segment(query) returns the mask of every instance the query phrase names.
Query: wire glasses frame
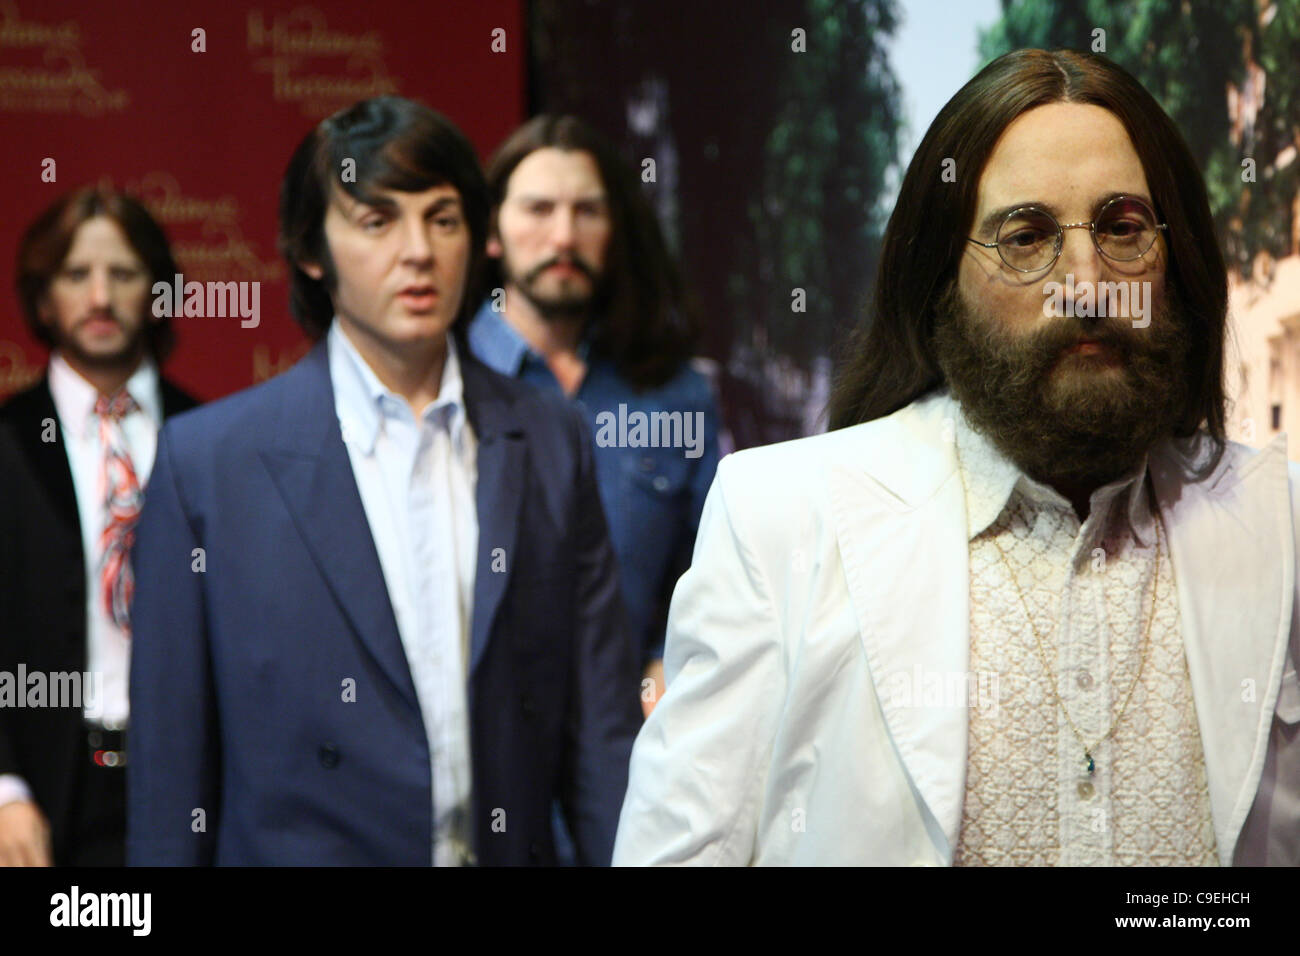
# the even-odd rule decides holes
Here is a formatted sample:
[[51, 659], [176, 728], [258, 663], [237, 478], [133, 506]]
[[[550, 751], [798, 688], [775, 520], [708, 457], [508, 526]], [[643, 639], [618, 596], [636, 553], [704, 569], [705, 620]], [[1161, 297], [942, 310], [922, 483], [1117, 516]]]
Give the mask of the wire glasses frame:
[[[1110, 199], [1091, 221], [1061, 224], [1051, 214], [1037, 206], [1023, 206], [1010, 210], [999, 225], [996, 241], [989, 243], [967, 236], [968, 241], [985, 248], [997, 248], [1002, 262], [1015, 271], [1025, 273], [1039, 272], [1053, 266], [1062, 252], [1064, 229], [1089, 227], [1093, 243], [1101, 255], [1114, 261], [1124, 262], [1138, 260], [1147, 253], [1154, 244], [1159, 231], [1169, 228], [1166, 223], [1155, 223], [1156, 216], [1148, 202], [1136, 196], [1119, 195]], [[1136, 205], [1139, 218], [1136, 223], [1123, 218], [1124, 211]], [[1120, 231], [1099, 236], [1097, 227], [1100, 222], [1105, 227], [1119, 225]], [[1047, 258], [1045, 241], [1050, 238], [1053, 242], [1051, 257]], [[1137, 232], [1123, 230], [1137, 226]]]

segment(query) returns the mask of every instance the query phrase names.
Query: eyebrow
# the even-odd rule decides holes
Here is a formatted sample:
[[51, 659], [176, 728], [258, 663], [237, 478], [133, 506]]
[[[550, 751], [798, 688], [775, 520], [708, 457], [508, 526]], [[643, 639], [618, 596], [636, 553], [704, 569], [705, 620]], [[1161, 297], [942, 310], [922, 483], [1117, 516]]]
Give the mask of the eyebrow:
[[[389, 213], [397, 208], [397, 203], [389, 197], [378, 195], [367, 195], [361, 198], [351, 197], [355, 203], [350, 209], [346, 208], [344, 210], [348, 215], [359, 214], [356, 207], [363, 206], [377, 211]], [[455, 196], [443, 196], [433, 202], [427, 212], [440, 212], [450, 208], [460, 209], [460, 199]]]
[[[1032, 201], [1022, 201], [1003, 206], [989, 212], [980, 222], [977, 234], [987, 235], [991, 231], [1011, 212], [1017, 209], [1031, 207], [1048, 212], [1059, 221], [1063, 218], [1060, 209], [1051, 203]], [[1141, 199], [1154, 209], [1153, 201], [1142, 192], [1131, 192], [1113, 191], [1099, 197], [1092, 206], [1091, 215], [1094, 218], [1103, 206], [1111, 200], [1120, 196], [1130, 196]]]
[[[546, 194], [524, 193], [512, 198], [517, 201], [525, 203], [542, 202], [559, 203], [560, 199]], [[577, 197], [572, 200], [574, 204], [604, 202], [608, 201], [607, 193], [598, 192]]]

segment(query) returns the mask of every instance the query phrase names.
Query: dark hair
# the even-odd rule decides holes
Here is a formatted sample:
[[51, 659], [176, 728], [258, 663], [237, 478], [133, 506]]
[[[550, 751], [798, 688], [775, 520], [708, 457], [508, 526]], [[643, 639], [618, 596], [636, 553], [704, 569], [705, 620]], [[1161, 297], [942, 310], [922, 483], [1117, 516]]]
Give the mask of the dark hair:
[[[492, 206], [492, 232], [496, 233], [496, 220], [512, 174], [521, 161], [540, 148], [587, 152], [594, 158], [608, 198], [612, 227], [603, 300], [595, 304], [592, 347], [612, 360], [621, 375], [638, 389], [658, 385], [670, 379], [691, 356], [698, 337], [698, 324], [684, 294], [682, 279], [668, 251], [658, 220], [630, 167], [623, 162], [609, 141], [591, 126], [573, 115], [541, 115], [533, 118], [508, 137], [488, 163], [486, 174]], [[504, 284], [498, 261], [489, 262], [489, 282], [498, 286]]]
[[[990, 62], [945, 105], [927, 131], [907, 171], [884, 237], [869, 319], [854, 335], [831, 396], [830, 427], [836, 429], [886, 416], [942, 384], [933, 339], [937, 305], [953, 281], [977, 205], [978, 181], [996, 142], [1012, 120], [1034, 107], [1057, 102], [1094, 104], [1113, 112], [1125, 126], [1143, 166], [1158, 214], [1168, 225], [1169, 279], [1178, 293], [1191, 342], [1188, 354], [1189, 396], [1176, 435], [1191, 436], [1204, 424], [1212, 441], [1211, 469], [1222, 455], [1225, 444], [1224, 342], [1226, 329], [1227, 285], [1224, 262], [1216, 239], [1204, 180], [1183, 138], [1169, 116], [1133, 76], [1105, 57], [1074, 51], [1019, 50]], [[947, 161], [955, 161], [957, 182], [944, 182], [941, 175]]]
[[[166, 234], [139, 200], [105, 185], [83, 187], [65, 194], [48, 207], [30, 224], [19, 243], [16, 282], [17, 293], [28, 328], [37, 339], [51, 348], [57, 345], [55, 335], [40, 316], [40, 307], [54, 278], [63, 265], [79, 228], [90, 219], [103, 216], [117, 224], [149, 273], [150, 289], [157, 282], [165, 282], [170, 286], [180, 270], [172, 255]], [[157, 362], [165, 360], [174, 348], [176, 338], [169, 317], [150, 318], [145, 323], [146, 344]]]
[[[373, 200], [376, 189], [418, 192], [445, 184], [457, 188], [470, 234], [471, 250], [464, 294], [453, 328], [461, 332], [481, 299], [488, 212], [487, 193], [477, 156], [470, 142], [450, 120], [421, 103], [395, 96], [383, 96], [361, 101], [325, 119], [303, 138], [288, 163], [281, 185], [279, 249], [290, 267], [290, 304], [293, 317], [311, 339], [320, 339], [328, 329], [335, 312], [330, 295], [337, 278], [324, 233], [324, 220], [335, 185], [362, 203]], [[303, 263], [318, 263], [325, 272], [321, 280], [313, 279], [300, 268]], [[355, 177], [344, 178], [341, 174], [348, 159], [355, 164]]]

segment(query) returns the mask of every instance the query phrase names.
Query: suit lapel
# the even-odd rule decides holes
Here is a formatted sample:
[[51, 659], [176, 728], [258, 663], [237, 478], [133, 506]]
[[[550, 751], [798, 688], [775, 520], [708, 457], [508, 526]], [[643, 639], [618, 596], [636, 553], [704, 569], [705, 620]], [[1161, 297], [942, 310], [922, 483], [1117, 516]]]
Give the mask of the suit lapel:
[[[912, 780], [948, 842], [949, 858], [957, 838], [966, 764], [967, 713], [963, 707], [921, 707], [893, 692], [890, 675], [901, 674], [916, 693], [919, 678], [935, 672], [964, 673], [969, 667], [968, 550], [964, 501], [944, 420], [952, 421], [951, 399], [941, 394], [924, 399], [888, 418], [872, 423], [870, 440], [859, 444], [849, 462], [830, 471], [830, 500], [851, 599], [887, 727]], [[1213, 476], [1193, 483], [1182, 472], [1188, 458], [1186, 445], [1170, 443], [1152, 452], [1151, 473], [1169, 541], [1183, 639], [1201, 735], [1220, 861], [1230, 866], [1240, 830], [1253, 805], [1265, 759], [1290, 628], [1296, 568], [1285, 436], [1254, 455], [1230, 448]]]
[[[64, 433], [49, 386], [48, 376], [44, 378], [25, 395], [14, 400], [24, 402], [24, 409], [14, 417], [22, 420], [15, 422], [18, 440], [32, 466], [59, 513], [65, 516], [80, 541], [80, 523], [73, 479], [64, 444]], [[195, 407], [197, 402], [166, 381], [159, 381], [164, 418]], [[43, 441], [44, 423], [48, 418], [56, 423], [58, 441]]]
[[492, 381], [492, 374], [471, 355], [467, 347], [459, 348], [467, 413], [478, 442], [476, 494], [477, 518], [479, 527], [471, 633], [469, 673], [472, 677], [486, 650], [495, 617], [505, 593], [516, 559], [515, 551], [527, 462], [526, 440], [512, 409], [513, 400]]
[[[81, 528], [72, 474], [66, 451], [64, 430], [58, 416], [47, 378], [43, 378], [37, 387], [29, 393], [30, 406], [15, 423], [17, 438], [43, 487], [47, 490], [55, 509], [67, 521], [67, 527], [77, 542], [77, 551], [81, 551]], [[55, 424], [58, 440], [46, 442], [43, 438], [46, 420], [52, 420]]]
[[400, 694], [418, 711], [418, 701], [377, 553], [337, 419], [325, 341], [321, 343], [284, 375], [294, 380], [285, 382], [284, 399], [274, 444], [260, 454], [315, 563], [351, 627]]
[[862, 643], [886, 724], [905, 767], [932, 818], [932, 834], [948, 842], [942, 850], [950, 860], [957, 839], [965, 781], [968, 714], [958, 701], [929, 707], [922, 694], [937, 681], [946, 687], [948, 675], [964, 675], [969, 668], [968, 557], [964, 500], [952, 445], [942, 423], [952, 415], [946, 396], [934, 396], [868, 427], [873, 429], [870, 442], [859, 442], [854, 460], [829, 472], [831, 508], [850, 597], [858, 621]]
[[1186, 448], [1171, 445], [1152, 457], [1152, 476], [1168, 532], [1185, 651], [1203, 747], [1219, 856], [1222, 865], [1231, 865], [1240, 830], [1253, 804], [1263, 768], [1291, 622], [1295, 566], [1292, 514], [1284, 434], [1248, 458], [1231, 447], [1214, 474], [1203, 482], [1188, 482], [1180, 475]]

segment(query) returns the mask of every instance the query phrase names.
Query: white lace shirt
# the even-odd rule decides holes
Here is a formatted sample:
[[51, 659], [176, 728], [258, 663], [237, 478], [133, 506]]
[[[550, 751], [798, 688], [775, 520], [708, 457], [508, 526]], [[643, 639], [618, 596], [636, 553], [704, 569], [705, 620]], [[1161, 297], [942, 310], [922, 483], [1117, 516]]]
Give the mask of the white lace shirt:
[[[1179, 612], [1166, 536], [1152, 511], [1146, 459], [1128, 476], [1094, 491], [1088, 518], [1081, 525], [1071, 504], [1057, 491], [1028, 477], [958, 413], [954, 429], [960, 473], [965, 486], [969, 529], [971, 672], [996, 686], [995, 703], [970, 707], [966, 792], [954, 865], [1217, 865], [1205, 765], [1179, 625]], [[1050, 687], [1053, 681], [1069, 715], [1090, 748], [1096, 770], [1089, 775], [1083, 749]], [[1131, 687], [1133, 692], [1111, 738], [1096, 744], [1119, 714]], [[1153, 608], [1155, 598], [1145, 662], [1141, 665], [1143, 634]]]

